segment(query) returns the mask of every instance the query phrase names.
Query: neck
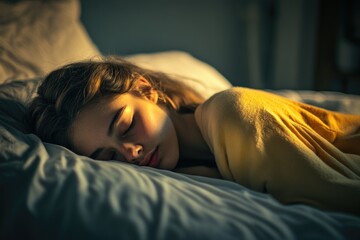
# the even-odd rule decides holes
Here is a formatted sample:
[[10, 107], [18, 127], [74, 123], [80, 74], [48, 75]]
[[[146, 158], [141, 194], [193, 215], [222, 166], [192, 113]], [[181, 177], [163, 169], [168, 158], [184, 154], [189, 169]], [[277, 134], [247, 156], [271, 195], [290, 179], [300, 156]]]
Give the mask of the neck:
[[173, 113], [171, 116], [177, 133], [179, 144], [179, 156], [180, 160], [205, 160], [214, 159], [213, 155], [210, 150], [202, 135], [198, 126], [195, 120], [195, 117], [193, 113], [189, 114], [183, 114]]

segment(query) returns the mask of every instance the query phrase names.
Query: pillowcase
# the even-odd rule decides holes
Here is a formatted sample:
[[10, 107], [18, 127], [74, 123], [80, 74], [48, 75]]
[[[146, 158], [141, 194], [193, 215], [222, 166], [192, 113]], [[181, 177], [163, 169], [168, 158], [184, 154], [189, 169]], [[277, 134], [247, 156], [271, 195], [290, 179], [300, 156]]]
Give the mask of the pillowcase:
[[0, 127], [13, 128], [23, 133], [27, 133], [26, 125], [24, 121], [26, 106], [31, 100], [34, 96], [37, 88], [42, 78], [38, 77], [40, 78], [28, 79], [25, 81], [18, 80], [2, 84], [0, 84]]
[[13, 1], [13, 3], [0, 1], [0, 47], [1, 51], [0, 58], [0, 84], [10, 79], [25, 79], [41, 75], [43, 75], [54, 68], [70, 62], [91, 57], [100, 53], [89, 37], [79, 19], [80, 15], [80, 6], [79, 1], [75, 0], [68, 1], [64, 0], [58, 1]]
[[144, 68], [163, 72], [193, 88], [203, 96], [207, 98], [215, 93], [226, 89], [232, 86], [230, 82], [220, 73], [215, 68], [185, 52], [181, 51], [168, 51], [149, 54], [138, 54], [125, 57], [128, 60]]

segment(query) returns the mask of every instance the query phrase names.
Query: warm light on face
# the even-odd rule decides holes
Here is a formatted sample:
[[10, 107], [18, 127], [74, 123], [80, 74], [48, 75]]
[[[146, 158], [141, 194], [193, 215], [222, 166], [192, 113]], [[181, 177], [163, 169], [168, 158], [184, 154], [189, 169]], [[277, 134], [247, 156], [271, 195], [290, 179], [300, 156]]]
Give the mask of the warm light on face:
[[72, 125], [70, 133], [72, 143], [76, 152], [88, 156], [101, 160], [113, 160], [124, 161], [136, 164], [171, 170], [175, 168], [179, 155], [179, 150], [178, 141], [175, 129], [171, 119], [166, 111], [150, 100], [127, 93], [128, 94], [122, 94], [114, 98], [104, 98], [99, 102], [85, 107], [79, 114]]

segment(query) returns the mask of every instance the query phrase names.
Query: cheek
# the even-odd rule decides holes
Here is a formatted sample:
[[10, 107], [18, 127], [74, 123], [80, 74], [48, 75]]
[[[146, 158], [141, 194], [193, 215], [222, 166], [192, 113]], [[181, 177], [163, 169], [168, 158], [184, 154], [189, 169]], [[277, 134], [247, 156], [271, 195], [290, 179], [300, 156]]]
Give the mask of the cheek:
[[152, 138], [156, 138], [160, 137], [165, 134], [166, 134], [169, 123], [168, 122], [169, 120], [164, 112], [160, 111], [150, 111], [145, 114], [141, 114], [146, 117], [141, 119], [142, 127], [141, 132], [142, 130], [143, 137]]
[[169, 119], [166, 123], [164, 130], [167, 132], [164, 134], [163, 143], [159, 149], [161, 150], [162, 154], [162, 160], [159, 166], [159, 168], [170, 170], [172, 170], [176, 167], [179, 157], [179, 148], [177, 136], [175, 129], [171, 120]]
[[138, 139], [141, 139], [142, 143], [149, 148], [152, 148], [158, 145], [160, 154], [161, 162], [158, 168], [164, 169], [171, 170], [175, 168], [179, 157], [179, 152], [177, 136], [173, 123], [169, 116], [166, 112], [161, 109], [153, 109], [149, 108], [150, 110], [141, 112], [143, 113], [138, 116], [145, 116], [141, 120], [141, 126], [138, 130]]

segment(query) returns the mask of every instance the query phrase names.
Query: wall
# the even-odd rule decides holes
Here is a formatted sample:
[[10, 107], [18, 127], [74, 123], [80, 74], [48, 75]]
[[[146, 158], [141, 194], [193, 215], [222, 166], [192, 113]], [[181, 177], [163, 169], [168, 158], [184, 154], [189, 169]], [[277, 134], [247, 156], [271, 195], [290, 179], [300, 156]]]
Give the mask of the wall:
[[[123, 55], [171, 50], [184, 50], [215, 67], [235, 85], [247, 86], [257, 88], [280, 89], [315, 89], [316, 83], [315, 78], [317, 54], [317, 47], [319, 8], [319, 0], [179, 0], [155, 0], [151, 1], [141, 0], [125, 0], [121, 1], [111, 0], [98, 1], [94, 0], [82, 0], [82, 20], [90, 35], [101, 51], [105, 54], [114, 54]], [[342, 90], [336, 86], [332, 88], [319, 88], [316, 90]]]
[[315, 51], [318, 11], [318, 1], [310, 0], [291, 1], [287, 0], [278, 0], [276, 6], [277, 16], [275, 24], [276, 25], [274, 37], [275, 37], [273, 48], [273, 58], [272, 67], [273, 71], [271, 75], [272, 88], [279, 89], [285, 88], [290, 89], [313, 89], [314, 75]]
[[137, 53], [173, 50], [183, 50], [189, 52], [196, 57], [211, 64], [236, 85], [249, 85], [248, 79], [245, 24], [244, 7], [247, 1], [231, 0], [201, 0], [193, 1], [189, 0], [175, 1], [156, 0], [152, 1], [141, 0], [123, 1], [103, 1], [87, 0], [82, 2], [82, 20], [93, 40], [104, 54], [115, 54], [124, 55]]

